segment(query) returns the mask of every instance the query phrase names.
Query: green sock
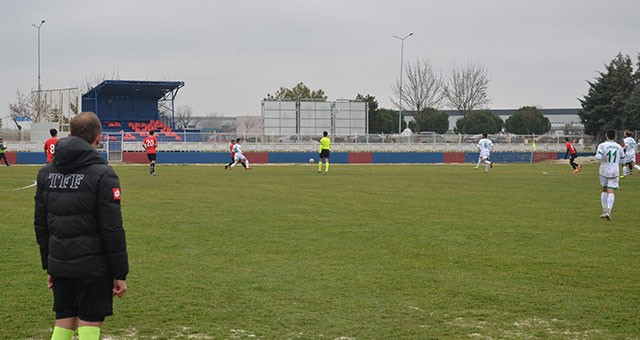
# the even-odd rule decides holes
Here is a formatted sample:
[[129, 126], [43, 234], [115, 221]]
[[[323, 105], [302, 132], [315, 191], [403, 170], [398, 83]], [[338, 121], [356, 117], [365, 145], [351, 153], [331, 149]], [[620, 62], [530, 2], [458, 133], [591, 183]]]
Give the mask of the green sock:
[[318, 164], [318, 170], [320, 173], [322, 166], [322, 161], [320, 160]]
[[78, 328], [78, 339], [81, 340], [99, 340], [100, 336], [100, 329], [99, 327], [91, 326], [81, 326], [79, 327]]
[[71, 340], [75, 332], [74, 330], [63, 328], [58, 326], [54, 326], [54, 329], [52, 335], [51, 340]]
[[328, 172], [329, 168], [329, 161], [327, 160], [325, 164], [325, 172]]

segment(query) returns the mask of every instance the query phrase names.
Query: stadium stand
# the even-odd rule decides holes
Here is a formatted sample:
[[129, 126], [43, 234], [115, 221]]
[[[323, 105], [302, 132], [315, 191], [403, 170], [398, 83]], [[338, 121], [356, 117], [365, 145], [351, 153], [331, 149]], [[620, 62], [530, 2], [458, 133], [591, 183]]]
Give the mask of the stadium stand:
[[[182, 137], [172, 131], [175, 125], [173, 103], [179, 89], [184, 86], [184, 82], [178, 81], [143, 81], [121, 80], [106, 80], [93, 88], [82, 96], [82, 107], [84, 111], [91, 111], [97, 114], [103, 125], [104, 139], [115, 141], [121, 139], [130, 142], [141, 141], [147, 136], [150, 130], [155, 130], [157, 138], [162, 142], [182, 141]], [[158, 109], [159, 105], [171, 110], [171, 116], [165, 118], [170, 126], [161, 121]]]

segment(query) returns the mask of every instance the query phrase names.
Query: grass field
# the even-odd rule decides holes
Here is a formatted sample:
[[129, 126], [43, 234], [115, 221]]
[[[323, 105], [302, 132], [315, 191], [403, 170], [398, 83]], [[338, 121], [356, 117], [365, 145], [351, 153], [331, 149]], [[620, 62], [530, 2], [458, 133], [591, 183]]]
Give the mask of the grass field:
[[[637, 220], [640, 210], [640, 175], [621, 180], [611, 223], [600, 220], [600, 199], [596, 165], [587, 165], [581, 174], [572, 174], [568, 165], [498, 165], [487, 175], [469, 165], [333, 165], [330, 174], [317, 174], [314, 166], [257, 166], [251, 171], [223, 171], [221, 166], [158, 166], [158, 176], [150, 177], [145, 166], [116, 166], [122, 185], [124, 218], [130, 257], [129, 293], [115, 303], [115, 316], [108, 318], [102, 333], [105, 339], [542, 339], [637, 339], [640, 332], [640, 225]], [[12, 190], [33, 183], [38, 167], [0, 167], [2, 210], [0, 260], [0, 339], [48, 339], [53, 315], [32, 226], [34, 189]]]

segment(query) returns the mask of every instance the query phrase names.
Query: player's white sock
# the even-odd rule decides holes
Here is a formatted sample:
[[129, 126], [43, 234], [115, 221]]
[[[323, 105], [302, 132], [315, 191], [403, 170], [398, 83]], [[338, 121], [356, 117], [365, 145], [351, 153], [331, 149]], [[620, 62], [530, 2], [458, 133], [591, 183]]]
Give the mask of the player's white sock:
[[623, 166], [623, 176], [627, 176], [628, 172], [627, 167], [625, 166]]
[[608, 203], [607, 204], [608, 199], [608, 195], [606, 192], [602, 192], [601, 195], [601, 203], [603, 212], [605, 212], [606, 214]]
[[615, 199], [615, 195], [613, 193], [609, 193], [608, 195], [607, 204], [607, 208], [609, 212], [612, 210], [614, 203]]
[[478, 161], [476, 167], [480, 167], [479, 166], [481, 162], [481, 159], [478, 159]]
[[635, 168], [636, 170], [640, 170], [640, 165], [636, 164], [632, 167]]
[[245, 159], [245, 164], [246, 168], [249, 168], [250, 167], [248, 159]]

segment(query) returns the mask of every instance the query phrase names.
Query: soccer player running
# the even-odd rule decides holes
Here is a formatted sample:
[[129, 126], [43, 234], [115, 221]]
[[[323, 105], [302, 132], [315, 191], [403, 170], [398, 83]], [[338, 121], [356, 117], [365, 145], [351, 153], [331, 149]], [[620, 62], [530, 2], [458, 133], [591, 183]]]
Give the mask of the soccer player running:
[[323, 158], [325, 163], [325, 173], [328, 173], [329, 169], [329, 162], [331, 145], [331, 141], [328, 135], [328, 131], [323, 131], [323, 136], [320, 140], [319, 156], [318, 169], [318, 173], [322, 173], [322, 164]]
[[570, 141], [568, 137], [566, 137], [565, 140], [566, 152], [564, 158], [566, 160], [568, 155], [569, 156], [570, 164], [574, 170], [573, 169], [573, 173], [576, 173], [582, 170], [582, 165], [575, 163], [575, 158], [577, 157], [577, 153], [575, 148], [573, 144]]
[[34, 227], [36, 239], [40, 249], [42, 268], [47, 271], [47, 287], [53, 291], [53, 310], [55, 314], [55, 322], [51, 340], [71, 340], [76, 330], [80, 340], [98, 340], [105, 317], [113, 314], [113, 296], [122, 297], [127, 290], [126, 279], [129, 269], [125, 233], [123, 227], [120, 202], [121, 198], [119, 179], [115, 172], [97, 152], [101, 134], [101, 124], [97, 116], [89, 112], [83, 112], [74, 117], [70, 123], [71, 135], [57, 142], [55, 157], [52, 162], [42, 167], [38, 173], [35, 200]]
[[[225, 166], [225, 170], [231, 166], [235, 161], [235, 157], [234, 146], [236, 144], [236, 140], [234, 139], [233, 138], [230, 142], [229, 151], [230, 149], [230, 155], [231, 161], [227, 164]], [[244, 162], [241, 162], [242, 166], [246, 169], [246, 166]]]
[[636, 163], [637, 144], [633, 136], [633, 132], [629, 130], [625, 130], [624, 133], [625, 138], [623, 142], [623, 148], [625, 151], [625, 159], [623, 165], [623, 174], [621, 178], [633, 174], [633, 168], [640, 171], [640, 167]]
[[242, 149], [243, 139], [239, 137], [236, 141], [235, 145], [233, 146], [232, 151], [234, 154], [234, 162], [228, 167], [231, 171], [238, 163], [242, 163], [246, 170], [251, 170], [249, 163], [249, 161], [244, 155]]
[[54, 155], [55, 151], [55, 147], [58, 140], [57, 136], [58, 132], [56, 129], [51, 129], [49, 130], [51, 137], [45, 141], [44, 148], [45, 154], [47, 158], [46, 163], [50, 163]]
[[484, 172], [488, 174], [489, 168], [493, 168], [493, 162], [490, 161], [490, 153], [494, 146], [491, 140], [487, 138], [487, 134], [483, 133], [481, 138], [477, 145], [477, 148], [479, 152], [479, 157], [478, 162], [474, 169], [478, 168], [481, 162], [485, 163], [485, 168]]
[[142, 145], [146, 152], [148, 159], [150, 163], [150, 174], [154, 176], [156, 175], [155, 169], [157, 152], [158, 140], [154, 135], [155, 133], [154, 129], [149, 131], [149, 136], [144, 139]]
[[611, 214], [615, 199], [614, 193], [619, 184], [619, 164], [625, 157], [624, 151], [621, 146], [614, 141], [616, 134], [615, 130], [606, 130], [605, 142], [598, 144], [595, 160], [600, 161], [599, 174], [599, 178], [602, 189], [601, 194], [601, 198], [602, 212], [601, 217], [611, 221]]

